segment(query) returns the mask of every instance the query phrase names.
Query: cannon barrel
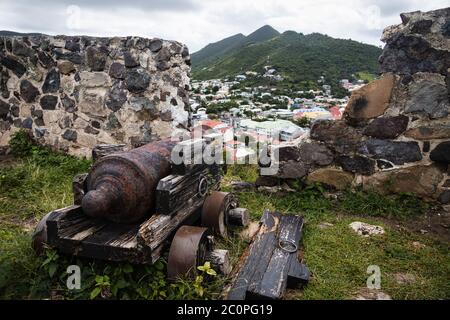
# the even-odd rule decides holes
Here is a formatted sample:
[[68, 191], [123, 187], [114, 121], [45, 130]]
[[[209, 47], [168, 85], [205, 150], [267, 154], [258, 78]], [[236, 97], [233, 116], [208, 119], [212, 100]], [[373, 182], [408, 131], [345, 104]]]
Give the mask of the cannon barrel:
[[116, 153], [103, 157], [94, 164], [87, 178], [87, 192], [82, 201], [82, 209], [85, 214], [94, 218], [102, 218], [119, 223], [133, 223], [141, 221], [153, 212], [155, 205], [155, 193], [159, 180], [170, 174], [170, 158], [172, 150], [176, 142], [168, 140], [157, 141], [126, 152]]

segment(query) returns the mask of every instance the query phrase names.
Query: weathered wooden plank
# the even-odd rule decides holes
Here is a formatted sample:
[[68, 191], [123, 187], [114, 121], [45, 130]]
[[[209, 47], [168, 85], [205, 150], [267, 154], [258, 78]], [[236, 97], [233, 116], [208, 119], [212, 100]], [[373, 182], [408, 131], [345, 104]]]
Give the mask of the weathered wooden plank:
[[[309, 277], [309, 272], [305, 265], [300, 264], [297, 257], [297, 253], [303, 225], [303, 218], [295, 215], [282, 215], [278, 213], [273, 213], [265, 211], [262, 218], [259, 231], [254, 237], [251, 244], [242, 257], [234, 274], [230, 287], [226, 290], [225, 295], [227, 299], [237, 300], [248, 299], [281, 299], [283, 296], [288, 285], [295, 285], [299, 283], [305, 283]], [[273, 224], [264, 223], [266, 221], [272, 221], [268, 217], [272, 218]]]
[[244, 253], [239, 262], [233, 277], [232, 285], [228, 290], [227, 299], [232, 300], [242, 300], [246, 299], [248, 289], [256, 273], [260, 274], [262, 270], [256, 271], [257, 267], [265, 268], [260, 263], [262, 258], [261, 251], [267, 249], [270, 251], [266, 244], [273, 242], [273, 234], [276, 230], [276, 227], [278, 223], [278, 219], [267, 210], [263, 214], [260, 223], [260, 228], [258, 232], [254, 237], [252, 242], [248, 249]]
[[159, 214], [172, 214], [184, 207], [189, 199], [200, 197], [204, 198], [205, 195], [201, 193], [199, 186], [201, 179], [207, 179], [209, 189], [214, 190], [220, 182], [220, 175], [214, 173], [218, 170], [211, 166], [198, 166], [184, 175], [171, 175], [160, 180], [157, 187], [156, 196], [156, 212]]
[[278, 228], [277, 242], [273, 251], [266, 269], [263, 275], [260, 279], [256, 279], [257, 285], [248, 289], [254, 297], [269, 299], [281, 299], [285, 292], [287, 285], [287, 279], [290, 266], [291, 258], [297, 259], [297, 251], [291, 252], [282, 249], [279, 242], [286, 241], [295, 245], [298, 249], [298, 242], [300, 238], [300, 234], [303, 223], [303, 219], [298, 216], [288, 215], [281, 216], [279, 227]]

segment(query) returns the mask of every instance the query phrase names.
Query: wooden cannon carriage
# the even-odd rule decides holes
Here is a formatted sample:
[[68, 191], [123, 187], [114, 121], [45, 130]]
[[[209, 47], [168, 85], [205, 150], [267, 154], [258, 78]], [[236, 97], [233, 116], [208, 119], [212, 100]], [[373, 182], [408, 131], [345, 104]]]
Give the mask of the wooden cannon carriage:
[[208, 259], [220, 270], [227, 272], [231, 271], [227, 260], [228, 256], [226, 250], [213, 250], [213, 236], [226, 236], [228, 225], [246, 225], [250, 219], [247, 209], [238, 208], [238, 203], [232, 194], [218, 191], [221, 178], [219, 164], [206, 165], [203, 161], [192, 163], [185, 161], [178, 163], [172, 161], [173, 152], [180, 152], [184, 160], [188, 156], [181, 151], [198, 144], [202, 150], [210, 143], [203, 139], [197, 139], [176, 143], [167, 140], [149, 144], [133, 150], [120, 152], [121, 146], [100, 146], [93, 150], [94, 164], [89, 174], [76, 175], [73, 183], [74, 205], [53, 211], [46, 215], [37, 226], [33, 238], [33, 246], [38, 253], [47, 245], [67, 254], [111, 261], [126, 261], [138, 264], [153, 264], [159, 259], [165, 250], [169, 249], [168, 262], [168, 276], [172, 279], [188, 273]]

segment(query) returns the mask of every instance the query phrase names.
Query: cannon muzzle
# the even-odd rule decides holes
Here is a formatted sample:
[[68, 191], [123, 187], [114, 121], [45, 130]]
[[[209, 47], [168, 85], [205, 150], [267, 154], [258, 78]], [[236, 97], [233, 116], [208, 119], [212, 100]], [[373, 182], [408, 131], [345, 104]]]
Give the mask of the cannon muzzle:
[[87, 192], [82, 201], [82, 209], [85, 214], [94, 218], [102, 218], [119, 223], [133, 223], [138, 222], [151, 215], [155, 205], [155, 193], [159, 180], [170, 174], [170, 158], [172, 150], [176, 142], [168, 140], [157, 141], [126, 152], [112, 154], [104, 157], [95, 163], [87, 179]]

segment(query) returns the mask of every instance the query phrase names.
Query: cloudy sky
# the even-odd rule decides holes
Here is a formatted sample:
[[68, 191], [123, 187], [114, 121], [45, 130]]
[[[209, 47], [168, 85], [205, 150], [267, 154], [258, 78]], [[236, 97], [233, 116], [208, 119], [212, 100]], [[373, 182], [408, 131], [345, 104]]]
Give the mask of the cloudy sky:
[[383, 28], [388, 25], [400, 23], [399, 13], [418, 10], [426, 11], [450, 6], [450, 0], [305, 0], [110, 0], [106, 1], [96, 0], [41, 0], [37, 1], [23, 0], [0, 0], [0, 30], [10, 30], [22, 32], [39, 32], [49, 34], [108, 36], [122, 36], [133, 35], [177, 40], [188, 45], [192, 53], [208, 44], [237, 33], [247, 34], [268, 23], [280, 32], [291, 30], [304, 33], [319, 32], [335, 37], [356, 40], [381, 46], [380, 38]]

